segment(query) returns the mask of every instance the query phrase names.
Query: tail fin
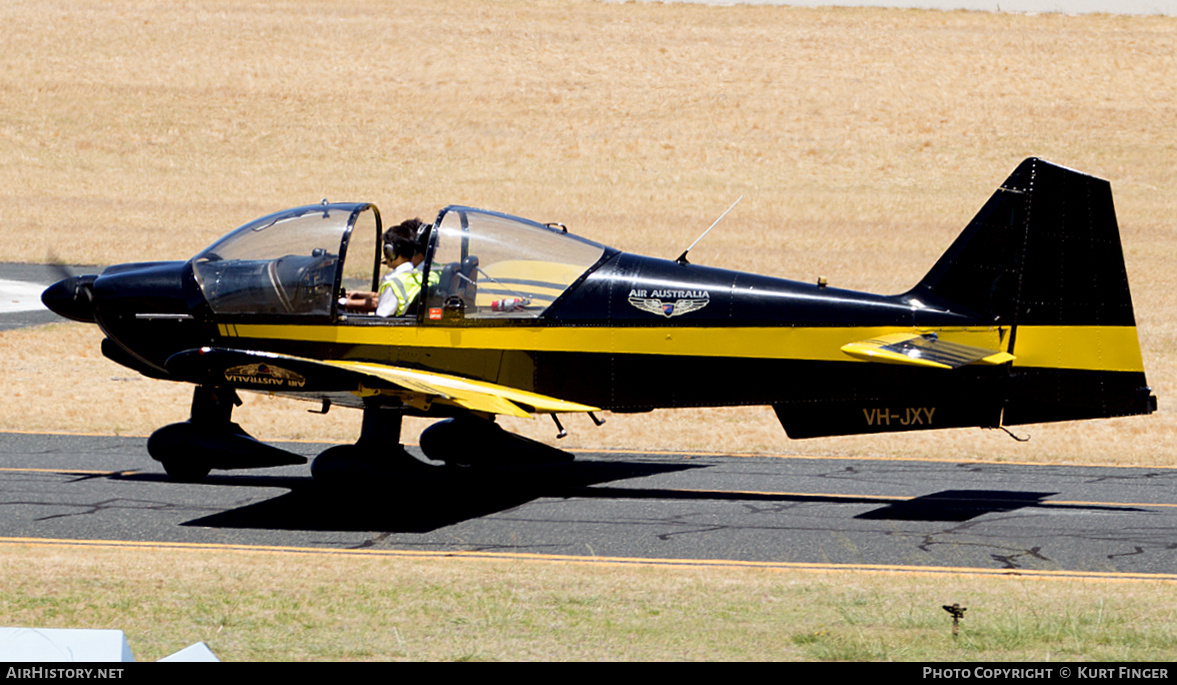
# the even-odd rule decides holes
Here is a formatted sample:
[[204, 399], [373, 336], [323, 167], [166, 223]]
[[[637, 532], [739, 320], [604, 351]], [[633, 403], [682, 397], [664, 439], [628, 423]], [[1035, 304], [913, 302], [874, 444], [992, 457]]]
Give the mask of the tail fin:
[[1021, 163], [915, 289], [965, 308], [1000, 325], [1028, 325], [1135, 326], [1134, 316], [1109, 182], [1032, 158]]
[[1030, 157], [1019, 165], [912, 293], [951, 303], [999, 326], [1010, 326], [1009, 351], [1015, 357], [1003, 398], [1003, 423], [1012, 424], [1145, 414], [1155, 411], [1156, 401], [1147, 386], [1110, 184], [1106, 181]]
[[781, 421], [791, 438], [969, 426], [983, 427], [1148, 414], [1156, 410], [1156, 400], [1146, 382], [1111, 191], [1108, 182], [1033, 158], [1025, 160], [996, 192], [922, 281], [901, 299], [918, 300], [1000, 329], [1005, 346], [989, 365], [964, 364], [950, 370], [886, 364], [827, 369], [824, 398], [774, 406]]

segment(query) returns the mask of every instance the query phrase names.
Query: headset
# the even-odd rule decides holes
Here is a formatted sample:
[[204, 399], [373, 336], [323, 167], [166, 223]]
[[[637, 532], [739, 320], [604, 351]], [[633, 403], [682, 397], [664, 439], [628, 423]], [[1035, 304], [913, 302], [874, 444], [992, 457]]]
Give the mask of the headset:
[[399, 257], [411, 258], [415, 250], [416, 241], [394, 235], [391, 230], [386, 232], [383, 245], [383, 250], [385, 261], [391, 261]]
[[417, 253], [424, 254], [427, 250], [427, 238], [432, 227], [419, 219], [412, 219], [392, 227], [385, 231], [383, 238], [383, 250], [385, 261], [391, 261], [400, 256], [410, 260]]

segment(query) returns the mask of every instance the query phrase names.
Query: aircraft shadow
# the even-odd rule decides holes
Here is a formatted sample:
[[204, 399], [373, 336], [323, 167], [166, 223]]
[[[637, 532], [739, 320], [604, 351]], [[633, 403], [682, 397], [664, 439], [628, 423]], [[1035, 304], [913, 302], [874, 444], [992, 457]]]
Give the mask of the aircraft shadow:
[[[1142, 510], [1134, 507], [1090, 505], [1070, 505], [1043, 501], [1048, 497], [1058, 493], [988, 490], [947, 490], [911, 499], [895, 499], [881, 508], [857, 515], [856, 519], [875, 520], [938, 521], [957, 522], [969, 520], [986, 514], [1008, 512], [1025, 508], [1095, 510], [1124, 512]], [[594, 488], [576, 496], [621, 499], [723, 500], [748, 502], [855, 504], [875, 505], [881, 503], [878, 497], [731, 492], [726, 493], [661, 489], [619, 488]]]
[[397, 533], [423, 533], [513, 508], [539, 498], [580, 496], [595, 484], [697, 468], [703, 466], [616, 462], [576, 462], [560, 465], [481, 471], [468, 475], [456, 474], [450, 471], [434, 476], [424, 476], [351, 487], [325, 487], [308, 478], [293, 478], [242, 476], [209, 477], [208, 483], [239, 486], [290, 487], [290, 492], [266, 501], [196, 519], [181, 525], [220, 528], [319, 531], [379, 531]]
[[[599, 484], [707, 467], [703, 465], [579, 461], [565, 464], [474, 471], [469, 474], [440, 469], [436, 475], [381, 479], [375, 484], [358, 483], [350, 487], [326, 487], [307, 477], [264, 475], [212, 475], [205, 483], [214, 486], [287, 488], [290, 492], [272, 499], [190, 521], [181, 525], [220, 528], [317, 531], [379, 531], [393, 533], [423, 533], [510, 509], [540, 498], [637, 499], [779, 502], [784, 503], [881, 504], [878, 497], [701, 491], [664, 488], [617, 487], [593, 487]], [[910, 499], [895, 499], [878, 508], [854, 517], [863, 520], [962, 522], [988, 514], [1010, 512], [1028, 508], [1098, 510], [1125, 512], [1142, 510], [1134, 507], [1066, 504], [1044, 501], [1057, 493], [998, 490], [946, 490]], [[118, 477], [130, 480], [171, 481], [162, 474], [132, 474]]]
[[1118, 511], [1140, 511], [1134, 508], [1093, 505], [1070, 505], [1045, 502], [1045, 498], [1059, 493], [997, 490], [947, 490], [911, 499], [893, 502], [882, 508], [858, 515], [855, 519], [876, 520], [962, 522], [987, 514], [1010, 512], [1027, 508], [1101, 510]]

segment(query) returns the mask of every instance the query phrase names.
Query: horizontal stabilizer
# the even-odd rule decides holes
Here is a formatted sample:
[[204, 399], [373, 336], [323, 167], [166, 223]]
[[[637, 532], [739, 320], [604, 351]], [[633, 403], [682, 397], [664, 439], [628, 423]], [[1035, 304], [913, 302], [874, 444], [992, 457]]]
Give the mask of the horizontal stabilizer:
[[944, 341], [933, 334], [892, 334], [864, 341], [847, 344], [841, 348], [846, 354], [865, 361], [948, 369], [955, 369], [969, 364], [980, 363], [994, 365], [1013, 361], [1015, 357], [1008, 353]]

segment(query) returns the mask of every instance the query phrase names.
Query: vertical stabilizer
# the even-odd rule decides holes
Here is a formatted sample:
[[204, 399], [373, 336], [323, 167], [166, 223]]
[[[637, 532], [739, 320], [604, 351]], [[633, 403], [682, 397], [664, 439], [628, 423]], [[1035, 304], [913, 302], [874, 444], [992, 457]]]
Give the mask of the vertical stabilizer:
[[[985, 427], [1149, 414], [1157, 407], [1147, 383], [1109, 182], [1031, 157], [1019, 165], [922, 280], [903, 300], [927, 303], [995, 331], [1003, 349], [982, 357], [988, 349], [954, 348], [936, 338], [911, 343], [911, 332], [903, 331], [896, 343], [919, 346], [918, 354], [903, 353], [903, 365], [872, 364], [869, 368], [828, 369], [825, 376], [827, 399], [774, 405], [778, 416], [791, 438], [971, 426]], [[885, 347], [876, 339], [842, 347], [848, 356], [872, 362], [887, 361], [878, 348]]]
[[1011, 424], [1144, 414], [1155, 410], [1156, 403], [1147, 386], [1110, 184], [1106, 181], [1037, 159], [1026, 159], [999, 188], [947, 252], [940, 259], [912, 293], [946, 302], [950, 308], [965, 311], [1010, 330], [1008, 352], [1014, 356], [1003, 402], [1003, 423]]
[[991, 198], [915, 290], [940, 298], [1002, 325], [1055, 325], [1134, 326], [1135, 321], [1109, 182], [1037, 159], [1023, 161]]

